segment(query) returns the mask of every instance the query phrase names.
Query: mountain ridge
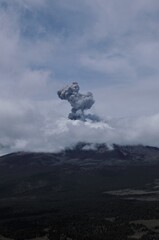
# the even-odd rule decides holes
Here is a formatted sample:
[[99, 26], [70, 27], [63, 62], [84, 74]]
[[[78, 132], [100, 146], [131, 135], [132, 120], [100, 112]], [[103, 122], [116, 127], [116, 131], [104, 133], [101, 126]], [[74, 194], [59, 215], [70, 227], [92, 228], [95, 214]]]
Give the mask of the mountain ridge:
[[[96, 144], [96, 145], [89, 143], [80, 143], [71, 148], [67, 148], [59, 152], [40, 152], [24, 151], [14, 152], [0, 156], [0, 165], [3, 161], [8, 160], [6, 161], [13, 160], [20, 161], [21, 164], [22, 159], [24, 160], [32, 158], [34, 160], [41, 158], [44, 162], [46, 159], [46, 163], [51, 162], [57, 164], [63, 163], [69, 161], [70, 159], [77, 160], [77, 162], [82, 159], [88, 159], [105, 160], [105, 164], [107, 164], [107, 161], [118, 159], [114, 162], [119, 164], [123, 161], [126, 165], [130, 160], [132, 165], [134, 159], [135, 164], [146, 163], [152, 164], [159, 162], [159, 148], [151, 146], [137, 145], [116, 145], [115, 143], [111, 149], [105, 144]], [[71, 162], [75, 164], [75, 161]]]
[[[45, 229], [49, 229], [49, 240], [60, 240], [63, 233], [72, 240], [85, 239], [83, 236], [89, 233], [92, 237], [87, 239], [105, 239], [104, 235], [109, 239], [114, 240], [118, 239], [119, 233], [116, 237], [109, 238], [107, 230], [111, 226], [109, 234], [112, 237], [116, 228], [122, 233], [121, 240], [128, 240], [125, 230], [129, 225], [130, 232], [134, 231], [131, 221], [137, 221], [140, 219], [159, 219], [159, 148], [139, 145], [137, 146], [124, 146], [114, 145], [112, 149], [108, 148], [105, 144], [94, 145], [86, 143], [80, 143], [72, 148], [68, 148], [58, 153], [43, 153], [23, 152], [11, 153], [0, 157], [0, 235], [11, 237], [15, 240], [27, 240], [37, 236], [37, 230], [40, 237], [47, 234]], [[106, 227], [102, 234], [98, 228], [98, 225]], [[68, 231], [77, 231], [76, 236], [72, 237]], [[98, 234], [93, 233], [92, 226], [97, 230]], [[113, 224], [111, 220], [104, 219], [115, 219]], [[125, 226], [123, 230], [121, 223]], [[147, 230], [146, 234], [151, 232]], [[102, 236], [100, 238], [96, 235]]]

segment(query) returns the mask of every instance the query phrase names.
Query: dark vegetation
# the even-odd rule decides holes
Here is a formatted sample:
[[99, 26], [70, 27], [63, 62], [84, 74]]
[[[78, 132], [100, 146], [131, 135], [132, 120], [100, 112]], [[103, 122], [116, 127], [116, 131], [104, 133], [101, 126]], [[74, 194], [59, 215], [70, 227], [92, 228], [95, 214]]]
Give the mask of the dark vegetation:
[[[74, 149], [70, 149], [56, 154], [50, 153], [15, 153], [4, 156], [0, 158], [0, 235], [8, 238], [17, 240], [30, 239], [41, 237], [41, 239], [60, 240], [64, 239], [69, 240], [101, 240], [103, 239], [110, 240], [143, 239], [141, 240], [159, 239], [159, 188], [158, 184], [159, 176], [159, 148], [139, 146], [114, 146], [114, 150], [109, 150], [104, 144], [97, 145], [95, 149], [91, 149], [91, 146], [80, 143]], [[124, 193], [125, 189], [133, 189], [135, 193], [118, 195], [117, 189]], [[137, 221], [144, 220], [149, 220], [148, 225], [143, 222], [139, 223]], [[153, 219], [156, 219], [156, 225], [152, 226]], [[112, 195], [110, 191], [115, 191]]]

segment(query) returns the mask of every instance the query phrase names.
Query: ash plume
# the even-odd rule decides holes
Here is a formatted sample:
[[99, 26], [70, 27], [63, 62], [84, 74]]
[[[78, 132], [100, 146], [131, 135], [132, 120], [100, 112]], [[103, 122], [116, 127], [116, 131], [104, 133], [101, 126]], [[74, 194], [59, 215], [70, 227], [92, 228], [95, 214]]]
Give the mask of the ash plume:
[[71, 108], [71, 112], [68, 116], [68, 118], [72, 120], [76, 120], [78, 119], [84, 121], [86, 121], [86, 119], [89, 119], [93, 121], [99, 121], [99, 119], [97, 116], [90, 114], [85, 114], [85, 112], [84, 111], [89, 109], [92, 107], [95, 102], [95, 101], [93, 98], [93, 94], [90, 92], [83, 94], [79, 93], [80, 88], [77, 82], [73, 82], [72, 85], [68, 86], [65, 87], [57, 92], [58, 95], [60, 99], [65, 100], [66, 100], [71, 104], [72, 110]]

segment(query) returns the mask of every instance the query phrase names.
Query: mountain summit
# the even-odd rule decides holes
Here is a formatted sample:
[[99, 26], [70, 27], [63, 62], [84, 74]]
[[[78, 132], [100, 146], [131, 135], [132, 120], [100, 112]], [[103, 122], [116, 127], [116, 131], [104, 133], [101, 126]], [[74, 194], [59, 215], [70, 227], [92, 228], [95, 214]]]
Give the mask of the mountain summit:
[[[134, 231], [130, 222], [142, 219], [159, 219], [159, 182], [159, 149], [154, 147], [144, 146], [121, 146], [115, 145], [110, 149], [104, 144], [97, 144], [79, 143], [73, 148], [62, 151], [58, 153], [43, 153], [19, 152], [10, 154], [0, 157], [0, 234], [7, 237], [13, 237], [13, 239], [29, 239], [34, 238], [37, 234], [48, 239], [61, 239], [62, 233], [67, 237], [63, 239], [81, 239], [73, 237], [73, 231], [77, 232], [78, 227], [83, 235], [87, 232], [91, 237], [86, 239], [97, 239], [90, 228], [91, 223], [96, 229], [100, 225], [102, 221], [106, 221], [106, 226], [117, 227], [118, 231], [122, 232], [122, 240], [127, 239], [128, 233], [121, 229], [121, 222], [124, 224], [129, 223], [129, 232]], [[149, 229], [146, 229], [143, 235], [149, 234]], [[105, 230], [103, 230], [106, 237], [107, 236]], [[82, 226], [85, 221], [85, 228]], [[112, 223], [112, 219], [117, 222]], [[81, 237], [80, 232], [77, 236]], [[106, 238], [109, 239], [117, 239], [115, 238]], [[74, 228], [70, 227], [74, 224]]]

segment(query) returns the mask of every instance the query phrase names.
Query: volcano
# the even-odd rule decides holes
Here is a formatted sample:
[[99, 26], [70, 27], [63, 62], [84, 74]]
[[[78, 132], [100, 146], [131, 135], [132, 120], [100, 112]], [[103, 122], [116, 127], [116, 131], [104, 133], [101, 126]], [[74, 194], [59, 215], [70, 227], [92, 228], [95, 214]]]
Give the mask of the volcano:
[[93, 146], [87, 143], [79, 143], [73, 148], [62, 151], [58, 153], [44, 153], [22, 152], [13, 153], [0, 157], [0, 239], [13, 239], [17, 240], [30, 239], [73, 239], [111, 239], [115, 240], [120, 239], [159, 239], [159, 148], [139, 145], [137, 146], [124, 146], [114, 145], [111, 150], [104, 144], [98, 144]]

